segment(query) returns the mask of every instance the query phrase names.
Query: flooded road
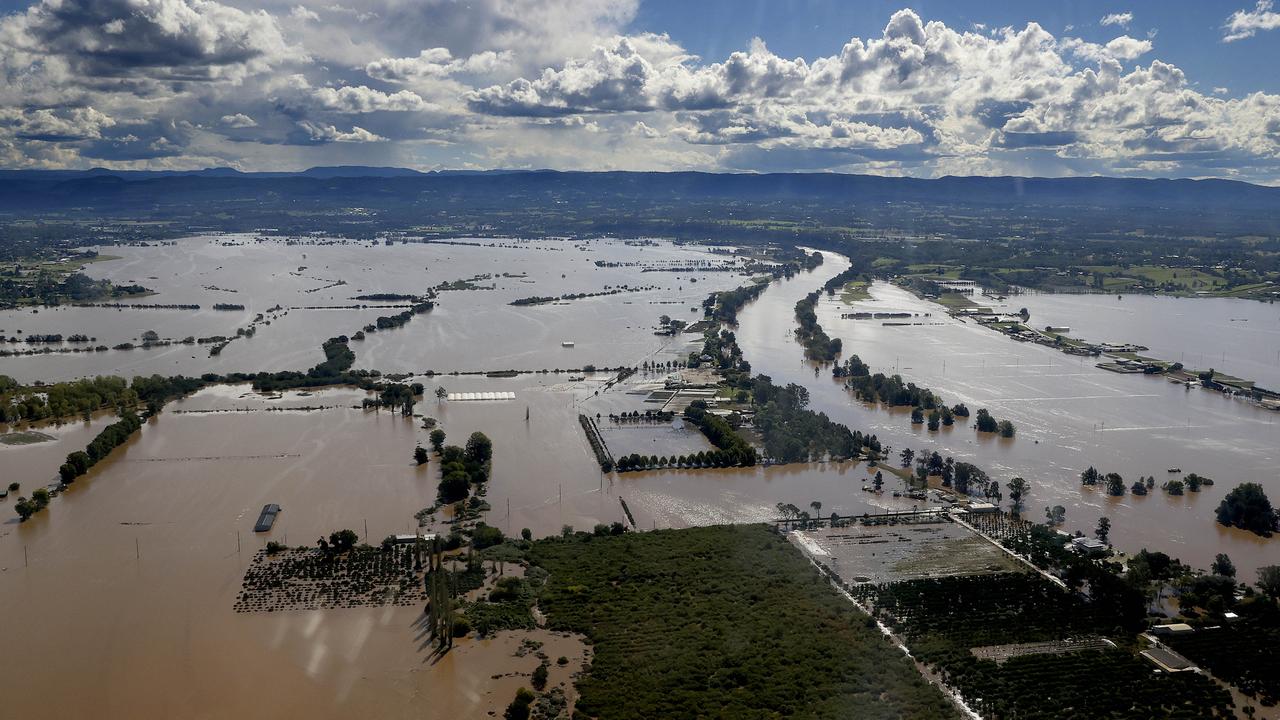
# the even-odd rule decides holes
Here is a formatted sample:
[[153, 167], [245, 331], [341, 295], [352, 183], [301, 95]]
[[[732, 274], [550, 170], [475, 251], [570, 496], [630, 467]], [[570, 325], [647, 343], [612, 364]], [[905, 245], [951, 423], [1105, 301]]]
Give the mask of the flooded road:
[[[910, 424], [907, 411], [870, 407], [853, 399], [825, 368], [817, 375], [790, 334], [794, 303], [848, 265], [840, 256], [830, 255], [817, 271], [777, 284], [739, 314], [738, 340], [754, 371], [772, 376], [775, 383], [798, 382], [811, 390], [812, 408], [878, 437], [895, 449], [928, 450], [976, 464], [1002, 482], [1019, 475], [1033, 484], [1026, 513], [1040, 519], [1046, 506], [1060, 504], [1067, 508], [1067, 528], [1091, 534], [1098, 517], [1111, 517], [1113, 542], [1122, 550], [1159, 549], [1206, 568], [1216, 553], [1227, 552], [1247, 579], [1257, 566], [1274, 563], [1280, 547], [1253, 535], [1217, 525], [1213, 514], [1220, 499], [1239, 482], [1260, 481], [1273, 497], [1280, 494], [1280, 415], [1198, 388], [1189, 390], [1158, 377], [1114, 374], [1094, 367], [1094, 360], [1066, 355], [1050, 348], [1013, 341], [989, 329], [949, 318], [940, 307], [883, 282], [871, 286], [872, 299], [849, 305], [824, 295], [818, 306], [819, 322], [831, 337], [842, 338], [845, 354], [856, 353], [876, 372], [899, 373], [907, 380], [938, 391], [948, 404], [965, 403], [974, 411], [985, 406], [998, 418], [1013, 420], [1019, 433], [1010, 441], [979, 433], [960, 424], [934, 432]], [[1155, 475], [1157, 489], [1148, 496], [1109, 497], [1099, 488], [1080, 487], [1079, 473], [1091, 464], [1104, 472], [1119, 472], [1129, 485], [1141, 475]], [[1191, 471], [1216, 479], [1216, 485], [1178, 498], [1161, 492], [1158, 484]], [[850, 311], [919, 313], [912, 326], [886, 326], [879, 320], [840, 319]]]

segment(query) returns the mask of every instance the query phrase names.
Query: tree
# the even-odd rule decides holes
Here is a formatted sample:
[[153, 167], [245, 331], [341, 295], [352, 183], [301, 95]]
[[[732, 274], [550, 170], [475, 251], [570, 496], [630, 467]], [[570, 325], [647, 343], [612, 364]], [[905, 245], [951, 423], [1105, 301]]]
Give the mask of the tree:
[[453, 503], [464, 499], [468, 496], [470, 488], [470, 478], [465, 472], [456, 470], [448, 473], [442, 477], [438, 487], [438, 493], [440, 500], [446, 503]]
[[984, 432], [993, 433], [998, 431], [999, 427], [997, 422], [985, 408], [977, 410], [976, 423], [976, 427], [979, 432]]
[[1184, 486], [1182, 480], [1174, 479], [1165, 483], [1162, 487], [1169, 495], [1180, 496], [1184, 494], [1183, 491]]
[[1122, 477], [1117, 473], [1108, 473], [1106, 476], [1106, 486], [1108, 494], [1114, 496], [1123, 496], [1125, 493], [1125, 485]]
[[77, 473], [74, 467], [69, 463], [63, 463], [59, 468], [59, 475], [61, 480], [65, 485], [73, 482], [77, 476]]
[[1236, 573], [1236, 569], [1229, 556], [1223, 553], [1218, 553], [1212, 563], [1211, 570], [1214, 574], [1226, 577], [1235, 577]]
[[1007, 484], [1010, 499], [1012, 503], [1012, 507], [1015, 509], [1020, 508], [1023, 497], [1029, 493], [1029, 484], [1022, 477], [1013, 477]]
[[1276, 530], [1280, 521], [1262, 487], [1257, 483], [1242, 483], [1227, 494], [1217, 509], [1217, 517], [1220, 524], [1242, 528], [1263, 536], [1268, 536]]
[[1111, 521], [1105, 516], [1099, 518], [1095, 531], [1095, 535], [1099, 541], [1109, 544], [1109, 532], [1111, 528]]
[[902, 468], [909, 468], [915, 455], [914, 450], [908, 448], [901, 451], [900, 455], [901, 459]]
[[911, 414], [911, 424], [924, 424], [924, 413], [922, 408], [917, 406], [912, 409]]
[[1045, 511], [1047, 524], [1052, 525], [1061, 525], [1065, 520], [1066, 509], [1060, 505], [1056, 505], [1051, 508], [1046, 506]]
[[344, 529], [330, 534], [329, 539], [329, 545], [334, 552], [341, 552], [349, 550], [353, 548], [358, 540], [358, 535], [353, 531], [349, 529]]
[[419, 466], [427, 463], [429, 459], [428, 451], [420, 445], [415, 447], [414, 454], [414, 460]]
[[15, 511], [19, 516], [21, 521], [25, 521], [35, 513], [37, 509], [32, 502], [24, 498], [20, 497], [15, 505]]
[[1273, 565], [1259, 568], [1257, 572], [1258, 578], [1257, 585], [1263, 592], [1274, 599], [1280, 599], [1280, 566]]
[[468, 439], [465, 449], [465, 457], [468, 462], [473, 462], [479, 465], [484, 465], [490, 462], [492, 455], [492, 441], [483, 433], [478, 431], [472, 433]]
[[504, 713], [504, 720], [527, 720], [530, 716], [530, 707], [536, 697], [532, 692], [522, 687], [517, 690], [514, 700], [509, 704]]
[[1092, 465], [1083, 471], [1080, 476], [1082, 485], [1088, 485], [1089, 486], [1096, 485], [1102, 475]]
[[437, 398], [438, 402], [443, 400], [447, 398], [448, 392], [442, 385], [436, 389], [435, 394]]
[[528, 528], [523, 528], [521, 531], [521, 536], [523, 540], [528, 541], [532, 540], [532, 531]]
[[997, 426], [1000, 436], [1004, 438], [1013, 438], [1016, 432], [1016, 428], [1012, 422], [1008, 420], [1001, 420]]
[[814, 501], [810, 502], [810, 506], [813, 510], [813, 517], [819, 517], [820, 515], [822, 504], [820, 501]]
[[883, 484], [883, 475], [881, 471], [877, 471], [873, 481], [873, 485], [874, 489], [878, 492], [882, 490]]
[[441, 429], [437, 428], [429, 434], [429, 441], [433, 449], [437, 454], [441, 453], [446, 437], [445, 432]]
[[541, 691], [546, 687], [548, 676], [548, 664], [544, 661], [536, 668], [532, 674], [531, 683], [535, 689]]

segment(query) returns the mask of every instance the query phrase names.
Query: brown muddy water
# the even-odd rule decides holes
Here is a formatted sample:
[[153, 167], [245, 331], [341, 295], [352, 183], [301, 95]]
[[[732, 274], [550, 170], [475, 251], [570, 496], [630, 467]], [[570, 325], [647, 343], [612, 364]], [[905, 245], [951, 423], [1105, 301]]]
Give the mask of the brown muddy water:
[[[435, 501], [437, 466], [414, 467], [411, 450], [428, 439], [420, 420], [356, 409], [365, 394], [353, 388], [259, 396], [243, 386], [222, 386], [170, 404], [134, 438], [31, 521], [17, 524], [10, 499], [0, 502], [0, 609], [6, 641], [0, 654], [0, 692], [7, 712], [19, 717], [484, 717], [504, 706], [536, 662], [511, 656], [512, 638], [464, 645], [434, 665], [417, 627], [418, 607], [235, 614], [232, 605], [251, 554], [271, 539], [297, 545], [345, 527], [376, 543], [387, 534], [413, 531], [414, 513]], [[794, 302], [846, 266], [830, 254], [822, 269], [774, 285], [741, 313], [738, 339], [755, 371], [809, 387], [816, 408], [895, 447], [929, 448], [982, 466], [1002, 481], [1018, 473], [1032, 482], [1029, 513], [1054, 503], [1068, 507], [1068, 528], [1090, 531], [1099, 514], [1112, 517], [1112, 537], [1121, 549], [1160, 548], [1201, 566], [1226, 551], [1247, 579], [1258, 565], [1277, 562], [1277, 545], [1215, 525], [1212, 511], [1224, 493], [1241, 480], [1259, 480], [1277, 497], [1278, 416], [1217, 395], [1149, 378], [1109, 374], [1075, 358], [946, 318], [940, 308], [878, 283], [861, 309], [930, 312], [932, 325], [905, 328], [838, 318], [849, 307], [824, 297], [819, 321], [876, 370], [892, 371], [1019, 425], [1013, 442], [985, 438], [962, 426], [935, 434], [910, 426], [906, 414], [856, 404], [826, 373], [816, 376], [792, 337]], [[152, 302], [245, 303], [246, 313], [173, 312], [172, 325], [157, 325], [167, 311], [58, 310], [0, 318], [7, 335], [17, 319], [27, 332], [87, 332], [119, 342], [154, 327], [162, 336], [231, 332], [274, 304], [337, 304], [369, 292], [419, 292], [436, 283], [494, 272], [495, 290], [447, 291], [434, 312], [354, 346], [358, 366], [407, 371], [600, 366], [671, 360], [697, 346], [697, 338], [652, 336], [658, 314], [684, 318], [710, 290], [743, 284], [738, 273], [639, 273], [638, 267], [596, 268], [594, 259], [634, 262], [724, 261], [721, 257], [686, 247], [510, 241], [511, 247], [250, 244], [250, 238], [199, 238], [164, 247], [111, 249], [126, 259], [92, 265], [89, 272], [156, 288]], [[415, 412], [438, 419], [452, 444], [481, 429], [496, 446], [486, 521], [514, 535], [527, 526], [538, 536], [624, 520], [623, 498], [640, 529], [771, 519], [779, 501], [844, 514], [908, 509], [925, 503], [862, 491], [874, 471], [855, 463], [602, 475], [576, 416], [645, 409], [648, 390], [662, 387], [664, 373], [644, 372], [606, 390], [609, 374], [415, 377], [428, 388]], [[0, 372], [28, 380], [108, 373], [132, 374], [302, 368], [315, 363], [320, 342], [388, 310], [292, 311], [212, 360], [200, 348], [0, 359]], [[62, 457], [87, 443], [109, 418], [44, 429], [55, 441], [0, 447], [5, 479], [20, 480], [24, 493], [54, 478]], [[1109, 498], [1080, 486], [1076, 475], [1089, 464], [1133, 478], [1177, 466], [1218, 480], [1198, 495]], [[612, 429], [622, 447], [668, 445], [649, 454], [669, 455], [702, 443], [677, 428]], [[614, 283], [666, 288], [522, 309], [505, 304], [518, 297], [599, 290]], [[514, 401], [436, 402], [436, 387], [453, 392], [512, 391]], [[285, 508], [270, 534], [252, 533], [257, 513], [268, 502]], [[307, 294], [340, 277], [349, 284]]]
[[[231, 336], [274, 307], [283, 308], [269, 324], [258, 323], [254, 337], [236, 340], [212, 358], [206, 346], [177, 345], [147, 349], [0, 358], [0, 371], [24, 382], [61, 380], [99, 374], [196, 374], [304, 369], [321, 361], [320, 344], [329, 337], [354, 333], [381, 315], [393, 315], [405, 309], [352, 298], [377, 293], [423, 294], [437, 285], [489, 275], [473, 284], [487, 289], [442, 291], [432, 313], [416, 317], [404, 327], [377, 332], [352, 345], [358, 367], [393, 372], [577, 368], [587, 364], [612, 367], [635, 362], [665, 345], [666, 338], [652, 335], [660, 314], [693, 322], [707, 293], [744, 284], [744, 276], [732, 271], [647, 272], [643, 269], [735, 266], [740, 260], [697, 247], [658, 242], [642, 245], [613, 241], [475, 241], [477, 245], [338, 243], [298, 244], [243, 235], [191, 237], [164, 246], [100, 248], [121, 258], [85, 266], [92, 277], [145, 285], [157, 294], [125, 302], [144, 304], [195, 304], [201, 310], [182, 310], [61, 307], [0, 311], [0, 335], [21, 338], [30, 334], [85, 334], [110, 347], [125, 342], [139, 343], [143, 333], [152, 329], [162, 338]], [[599, 292], [621, 287], [650, 289], [534, 306], [510, 306], [513, 299]], [[244, 304], [244, 311], [214, 311], [214, 303]], [[41, 347], [21, 342], [4, 344], [7, 350]]]
[[[809, 387], [814, 409], [877, 436], [897, 452], [904, 448], [933, 451], [981, 466], [1002, 483], [1019, 475], [1033, 484], [1026, 512], [1040, 519], [1046, 506], [1060, 504], [1067, 508], [1066, 528], [1091, 534], [1099, 516], [1112, 519], [1111, 541], [1121, 550], [1160, 549], [1200, 567], [1207, 567], [1218, 552], [1229, 553], [1244, 579], [1251, 579], [1255, 568], [1280, 561], [1280, 543], [1217, 525], [1213, 514], [1221, 498], [1240, 481], [1260, 482], [1273, 498], [1280, 495], [1280, 415], [1200, 388], [1188, 389], [1158, 377], [1116, 374], [1094, 367], [1095, 360], [1078, 358], [1041, 346], [1013, 341], [989, 329], [949, 318], [941, 307], [882, 282], [871, 286], [872, 299], [849, 305], [824, 295], [818, 306], [819, 322], [830, 336], [842, 338], [845, 354], [857, 353], [876, 372], [899, 373], [907, 380], [935, 390], [950, 404], [964, 402], [973, 412], [982, 407], [1018, 426], [1012, 441], [981, 434], [961, 424], [934, 433], [910, 424], [906, 411], [890, 411], [856, 402], [824, 368], [817, 376], [791, 335], [793, 303], [848, 265], [842, 257], [831, 255], [818, 271], [779, 283], [740, 313], [737, 338], [754, 371]], [[1119, 472], [1130, 485], [1140, 475], [1155, 475], [1158, 488], [1148, 496], [1109, 497], [1098, 488], [1081, 487], [1078, 474], [1091, 464], [1104, 472]], [[1192, 471], [1215, 479], [1216, 485], [1181, 497], [1167, 496], [1158, 484]], [[879, 320], [840, 319], [849, 310], [918, 313], [913, 326], [886, 326]]]
[[[482, 717], [502, 709], [538, 662], [531, 657], [513, 658], [511, 636], [480, 642], [466, 641], [443, 659], [433, 658], [417, 626], [421, 608], [381, 608], [248, 614], [231, 611], [242, 575], [254, 553], [269, 539], [299, 545], [346, 526], [373, 542], [418, 525], [412, 513], [433, 503], [438, 472], [411, 463], [412, 447], [427, 438], [419, 420], [343, 407], [361, 396], [351, 390], [287, 395], [268, 401], [224, 386], [171, 405], [136, 437], [26, 524], [6, 517], [0, 539], [0, 616], [5, 617], [6, 648], [0, 655], [0, 691], [14, 717]], [[543, 517], [541, 530], [558, 531], [560, 520], [588, 524], [595, 519], [594, 483], [565, 482], [565, 502], [540, 515], [532, 510], [556, 501], [555, 490], [508, 492], [561, 466], [560, 457], [520, 440], [525, 406], [443, 405], [434, 413], [454, 439], [482, 425], [498, 438], [493, 487], [517, 498], [521, 514]], [[528, 393], [531, 413], [549, 428], [559, 426], [551, 393]], [[258, 510], [271, 501], [284, 509], [271, 533], [252, 533]], [[22, 475], [48, 476], [41, 459], [24, 457], [6, 465]], [[556, 655], [572, 653], [573, 641], [540, 633]], [[74, 428], [58, 444], [86, 442], [94, 428]], [[267, 411], [269, 407], [297, 408], [322, 404], [336, 409]], [[511, 522], [535, 520], [516, 513]]]

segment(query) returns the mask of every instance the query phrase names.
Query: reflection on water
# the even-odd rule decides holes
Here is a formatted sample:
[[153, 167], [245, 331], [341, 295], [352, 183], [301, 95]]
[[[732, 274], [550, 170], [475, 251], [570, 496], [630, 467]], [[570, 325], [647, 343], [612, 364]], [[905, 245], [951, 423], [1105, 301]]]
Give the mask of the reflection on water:
[[[901, 373], [905, 379], [940, 392], [949, 403], [964, 402], [973, 410], [982, 407], [1017, 424], [1018, 436], [1012, 441], [982, 435], [960, 425], [934, 433], [910, 424], [904, 411], [890, 412], [854, 401], [826, 370], [816, 377], [781, 317], [790, 320], [793, 303], [849, 264], [832, 254], [818, 271], [778, 284], [741, 313], [737, 338], [755, 371], [808, 386], [814, 409], [873, 434], [895, 448], [927, 449], [981, 466], [1002, 482], [1021, 475], [1034, 485], [1027, 510], [1038, 518], [1047, 504], [1067, 507], [1067, 527], [1091, 533], [1098, 516], [1111, 517], [1113, 542], [1122, 549], [1158, 548], [1205, 568], [1219, 551], [1228, 553], [1247, 578], [1256, 566], [1274, 562], [1275, 546], [1247, 533], [1217, 526], [1213, 513], [1220, 499], [1239, 482], [1260, 481], [1273, 497], [1280, 493], [1276, 469], [1280, 453], [1280, 416], [1199, 388], [1189, 390], [1158, 377], [1113, 374], [1095, 367], [1092, 360], [1069, 356], [1042, 346], [1016, 342], [990, 330], [947, 317], [940, 307], [883, 282], [871, 286], [872, 299], [856, 303], [854, 310], [930, 312], [927, 326], [885, 326], [882, 321], [840, 319], [851, 307], [825, 295], [818, 305], [819, 321], [830, 336], [842, 338], [846, 353], [856, 353], [876, 371]], [[1217, 484], [1197, 494], [1108, 497], [1095, 488], [1081, 488], [1077, 475], [1089, 465], [1125, 476], [1130, 483], [1140, 475], [1155, 475], [1159, 485], [1173, 467], [1215, 478]]]
[[[101, 248], [122, 258], [88, 265], [85, 273], [120, 283], [140, 283], [157, 293], [138, 302], [153, 304], [199, 304], [200, 310], [127, 310], [66, 307], [0, 312], [0, 328], [6, 336], [85, 333], [106, 346], [138, 341], [144, 331], [154, 330], [163, 338], [230, 336], [276, 305], [288, 310], [282, 317], [258, 326], [255, 337], [233, 341], [219, 356], [209, 357], [207, 346], [176, 345], [157, 349], [0, 358], [0, 371], [26, 382], [108, 374], [188, 374], [272, 371], [312, 367], [320, 358], [319, 346], [328, 337], [352, 333], [379, 317], [401, 311], [367, 303], [367, 309], [303, 309], [363, 304], [354, 296], [378, 293], [422, 294], [440, 284], [487, 274], [494, 276], [477, 284], [496, 289], [442, 291], [436, 309], [398, 329], [370, 334], [366, 340], [352, 344], [358, 367], [394, 372], [576, 368], [586, 364], [611, 367], [637, 362], [661, 347], [666, 339], [652, 334], [660, 314], [691, 321], [708, 292], [742, 285], [744, 278], [737, 271], [640, 272], [642, 267], [722, 265], [730, 260], [696, 247], [660, 242], [638, 246], [617, 241], [506, 240], [500, 248], [473, 245], [351, 243], [318, 245], [295, 245], [237, 235], [188, 238], [166, 246]], [[601, 291], [624, 286], [656, 289], [575, 300], [567, 303], [517, 307], [507, 304], [518, 298]], [[214, 303], [244, 304], [245, 311], [214, 311]], [[19, 343], [5, 348], [30, 349], [30, 345]]]
[[[261, 396], [242, 386], [220, 386], [171, 404], [137, 436], [28, 523], [18, 525], [9, 500], [0, 504], [0, 615], [8, 619], [0, 677], [6, 710], [20, 717], [170, 717], [187, 715], [323, 717], [482, 716], [493, 707], [474, 678], [519, 664], [505, 655], [485, 656], [479, 645], [429, 666], [415, 607], [236, 615], [231, 609], [251, 553], [270, 538], [300, 545], [345, 526], [375, 543], [387, 534], [413, 531], [415, 512], [435, 501], [436, 465], [414, 467], [411, 450], [427, 438], [419, 420], [355, 409], [366, 394], [351, 388]], [[1156, 378], [1110, 374], [1084, 361], [947, 318], [937, 307], [879, 282], [859, 309], [931, 312], [930, 326], [904, 327], [838, 318], [849, 307], [825, 296], [817, 307], [822, 326], [870, 364], [1017, 423], [1018, 438], [1004, 442], [959, 426], [934, 433], [910, 425], [906, 414], [856, 403], [826, 372], [816, 375], [791, 336], [794, 302], [848, 265], [830, 254], [824, 267], [773, 286], [740, 314], [739, 341], [755, 371], [810, 388], [813, 407], [896, 448], [925, 448], [978, 464], [1003, 481], [1018, 474], [1032, 481], [1030, 512], [1054, 503], [1068, 507], [1068, 527], [1089, 531], [1100, 514], [1112, 517], [1112, 537], [1121, 548], [1158, 547], [1200, 566], [1227, 551], [1245, 578], [1275, 557], [1275, 545], [1213, 523], [1213, 509], [1226, 491], [1242, 480], [1259, 480], [1276, 496], [1277, 416], [1208, 392], [1189, 391]], [[244, 302], [246, 313], [134, 313], [75, 308], [0, 318], [4, 330], [75, 333], [91, 322], [114, 342], [153, 327], [163, 335], [227, 333], [275, 303], [328, 304], [367, 292], [414, 292], [443, 281], [494, 272], [499, 290], [447, 292], [435, 312], [354, 346], [361, 366], [398, 370], [636, 364], [681, 357], [697, 339], [652, 336], [658, 314], [682, 317], [711, 290], [743, 282], [733, 273], [670, 274], [595, 267], [593, 259], [703, 257], [687, 247], [545, 242], [512, 249], [447, 246], [226, 246], [201, 238], [173, 247], [120, 249], [125, 260], [96, 264], [91, 271], [156, 288], [163, 302]], [[618, 498], [625, 499], [640, 529], [771, 519], [779, 502], [848, 514], [909, 509], [915, 501], [862, 490], [874, 471], [855, 463], [602, 475], [576, 415], [647, 409], [627, 382], [604, 390], [605, 373], [578, 380], [555, 374], [414, 377], [427, 386], [416, 412], [438, 419], [452, 444], [481, 429], [495, 440], [487, 522], [515, 535], [528, 526], [537, 536], [626, 519]], [[0, 360], [0, 372], [24, 377], [302, 367], [313, 363], [321, 339], [359, 327], [379, 310], [294, 311], [213, 359], [184, 349]], [[1176, 466], [1218, 479], [1198, 495], [1109, 498], [1079, 486], [1077, 473], [1089, 464], [1133, 478]], [[53, 478], [64, 454], [85, 445], [110, 417], [48, 429], [56, 442], [0, 447], [0, 462], [27, 490]], [[667, 289], [527, 308], [509, 307], [512, 298], [644, 283]], [[451, 392], [512, 391], [514, 401], [437, 403], [433, 390], [441, 385]], [[623, 444], [701, 444], [701, 439], [665, 429], [617, 440]], [[265, 502], [285, 508], [269, 536], [251, 533], [253, 522]], [[1149, 342], [1119, 327], [1083, 335]], [[662, 374], [640, 372], [634, 382], [661, 384]], [[306, 294], [336, 277], [349, 284]], [[241, 288], [235, 295], [203, 287]]]

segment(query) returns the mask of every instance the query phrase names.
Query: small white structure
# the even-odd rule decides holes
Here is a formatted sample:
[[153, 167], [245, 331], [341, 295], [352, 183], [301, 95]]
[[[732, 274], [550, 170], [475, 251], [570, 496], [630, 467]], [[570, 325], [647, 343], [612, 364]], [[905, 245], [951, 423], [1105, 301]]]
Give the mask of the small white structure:
[[996, 512], [998, 508], [994, 504], [985, 502], [971, 502], [968, 506], [968, 511], [972, 513], [992, 513]]
[[494, 392], [466, 392], [448, 393], [447, 398], [450, 401], [492, 401], [511, 400], [515, 399], [515, 393], [508, 391], [498, 391]]
[[398, 534], [394, 535], [394, 542], [397, 544], [412, 544], [419, 539], [429, 543], [437, 537], [437, 533], [423, 533], [418, 535], [404, 534]]
[[575, 346], [574, 341], [565, 340], [561, 342], [562, 347], [567, 348], [571, 348]]

